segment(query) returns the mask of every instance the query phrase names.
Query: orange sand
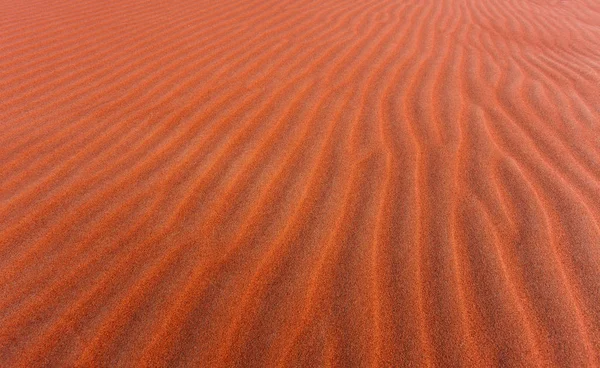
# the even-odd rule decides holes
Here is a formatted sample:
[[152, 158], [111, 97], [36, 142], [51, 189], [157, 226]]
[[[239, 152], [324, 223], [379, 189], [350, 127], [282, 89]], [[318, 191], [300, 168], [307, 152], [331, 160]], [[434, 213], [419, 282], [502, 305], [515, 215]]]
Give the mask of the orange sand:
[[348, 367], [455, 366], [600, 366], [600, 4], [594, 0], [306, 0], [181, 0], [0, 0], [0, 367], [233, 366]]

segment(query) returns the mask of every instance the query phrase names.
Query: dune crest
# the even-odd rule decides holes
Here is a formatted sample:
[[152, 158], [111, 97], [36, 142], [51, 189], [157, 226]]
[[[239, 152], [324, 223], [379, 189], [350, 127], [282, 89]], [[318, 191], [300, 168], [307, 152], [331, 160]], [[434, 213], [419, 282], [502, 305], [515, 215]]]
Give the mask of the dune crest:
[[595, 1], [472, 0], [166, 1], [150, 0], [107, 1], [0, 1], [0, 366], [39, 366], [278, 366], [547, 366], [600, 367], [600, 19], [600, 7]]

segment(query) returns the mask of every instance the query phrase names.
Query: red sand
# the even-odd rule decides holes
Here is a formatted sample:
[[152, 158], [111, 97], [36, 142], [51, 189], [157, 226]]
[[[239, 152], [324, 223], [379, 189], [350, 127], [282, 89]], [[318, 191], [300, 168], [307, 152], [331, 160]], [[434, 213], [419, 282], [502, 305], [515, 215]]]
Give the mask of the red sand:
[[600, 4], [594, 0], [440, 0], [196, 1], [2, 0], [0, 10], [0, 366], [150, 366], [341, 366], [546, 366], [583, 367], [600, 366]]

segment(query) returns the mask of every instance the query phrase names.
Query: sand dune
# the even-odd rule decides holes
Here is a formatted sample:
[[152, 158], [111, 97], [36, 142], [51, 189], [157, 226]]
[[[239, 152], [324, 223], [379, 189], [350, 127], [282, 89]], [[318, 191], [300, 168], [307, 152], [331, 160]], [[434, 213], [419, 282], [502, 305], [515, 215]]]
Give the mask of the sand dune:
[[77, 366], [338, 367], [463, 366], [600, 366], [600, 4], [590, 0], [454, 0], [184, 1], [132, 0], [124, 1], [0, 0], [0, 367]]

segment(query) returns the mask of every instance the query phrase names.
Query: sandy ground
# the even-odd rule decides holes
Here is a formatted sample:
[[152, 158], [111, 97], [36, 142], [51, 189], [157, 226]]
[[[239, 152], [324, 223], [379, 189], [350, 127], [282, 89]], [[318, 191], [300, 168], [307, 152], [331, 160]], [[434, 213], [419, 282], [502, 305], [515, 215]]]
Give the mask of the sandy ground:
[[149, 0], [0, 0], [0, 367], [142, 366], [255, 367], [547, 366], [600, 367], [600, 3], [593, 0], [315, 0], [181, 1]]

